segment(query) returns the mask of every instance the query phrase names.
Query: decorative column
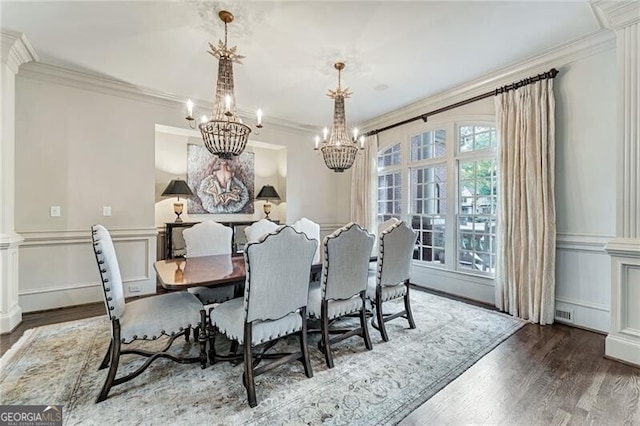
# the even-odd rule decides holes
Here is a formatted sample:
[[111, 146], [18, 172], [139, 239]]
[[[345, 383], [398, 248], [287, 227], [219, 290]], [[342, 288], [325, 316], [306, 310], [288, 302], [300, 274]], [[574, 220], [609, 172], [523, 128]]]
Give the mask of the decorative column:
[[15, 233], [14, 224], [15, 184], [15, 77], [21, 64], [32, 61], [37, 61], [37, 55], [27, 38], [23, 34], [1, 31], [0, 36], [1, 45], [0, 68], [0, 207], [0, 333], [5, 333], [10, 331], [22, 321], [22, 311], [18, 302], [18, 247], [23, 240], [21, 236]]
[[606, 339], [605, 354], [609, 357], [635, 364], [640, 366], [640, 52], [640, 1], [597, 1], [594, 5], [605, 26], [615, 31], [616, 38], [618, 78], [617, 163], [617, 195], [616, 238], [607, 244], [606, 249], [611, 258], [611, 323], [610, 332]]

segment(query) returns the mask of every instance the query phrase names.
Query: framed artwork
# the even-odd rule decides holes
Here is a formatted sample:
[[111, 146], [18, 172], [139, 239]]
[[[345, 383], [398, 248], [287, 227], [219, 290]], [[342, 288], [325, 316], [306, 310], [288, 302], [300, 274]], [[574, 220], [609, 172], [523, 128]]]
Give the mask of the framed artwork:
[[195, 144], [187, 144], [187, 182], [194, 195], [188, 199], [188, 214], [250, 214], [254, 213], [254, 199], [255, 155], [251, 152], [245, 152], [232, 160], [222, 160], [211, 154], [204, 146]]

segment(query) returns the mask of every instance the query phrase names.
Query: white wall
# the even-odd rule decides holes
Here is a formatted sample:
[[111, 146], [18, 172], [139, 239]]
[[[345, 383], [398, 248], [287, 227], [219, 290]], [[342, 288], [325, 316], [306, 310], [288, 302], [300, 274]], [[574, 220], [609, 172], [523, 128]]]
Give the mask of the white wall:
[[[26, 312], [101, 300], [102, 296], [90, 241], [90, 225], [100, 222], [112, 230], [117, 251], [123, 264], [123, 278], [128, 296], [155, 291], [155, 275], [152, 265], [155, 260], [157, 232], [155, 214], [156, 191], [155, 174], [156, 124], [185, 128], [182, 104], [166, 96], [130, 87], [117, 82], [40, 64], [22, 66], [16, 78], [16, 177], [15, 230], [26, 239], [20, 248], [19, 267], [20, 276], [19, 293], [20, 304]], [[259, 134], [262, 141], [286, 146], [286, 215], [290, 222], [304, 215], [322, 224], [346, 223], [349, 216], [349, 174], [337, 175], [326, 168], [313, 149], [312, 134], [297, 128], [270, 123], [265, 116], [265, 126]], [[53, 205], [61, 207], [61, 217], [49, 217], [49, 208]], [[112, 206], [112, 217], [102, 217], [102, 206]]]
[[[556, 197], [557, 221], [556, 308], [571, 311], [574, 325], [605, 332], [609, 330], [610, 280], [610, 260], [604, 250], [604, 244], [615, 235], [616, 177], [616, 53], [612, 35], [601, 34], [586, 40], [560, 48], [526, 62], [517, 64], [390, 113], [366, 123], [366, 130], [382, 127], [499, 87], [555, 67], [561, 71], [554, 81], [556, 108]], [[412, 282], [422, 286], [494, 304], [494, 280], [467, 274], [456, 274], [415, 262], [412, 271]], [[457, 117], [471, 116], [477, 114], [494, 114], [493, 97], [428, 119], [431, 124]], [[427, 126], [419, 121], [379, 134], [380, 147], [390, 145]]]
[[556, 105], [556, 192], [557, 226], [556, 308], [572, 312], [575, 324], [600, 331], [609, 331], [610, 289], [610, 258], [604, 250], [604, 244], [615, 235], [616, 183], [616, 80], [615, 49], [611, 49], [563, 66], [560, 73], [554, 82]]

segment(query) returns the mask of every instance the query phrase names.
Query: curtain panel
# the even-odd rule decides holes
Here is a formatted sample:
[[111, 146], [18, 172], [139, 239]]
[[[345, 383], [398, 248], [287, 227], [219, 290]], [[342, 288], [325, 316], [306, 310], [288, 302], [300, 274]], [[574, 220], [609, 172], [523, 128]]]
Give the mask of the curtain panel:
[[358, 155], [352, 167], [351, 206], [351, 221], [355, 222], [372, 233], [376, 234], [377, 180], [377, 154], [378, 140], [377, 135], [367, 136], [365, 142], [363, 155]]
[[496, 271], [496, 307], [513, 315], [542, 325], [553, 323], [555, 314], [555, 276], [556, 222], [554, 184], [555, 142], [555, 103], [553, 93], [553, 79], [546, 79], [496, 96], [495, 101], [498, 136], [498, 236], [498, 251]]

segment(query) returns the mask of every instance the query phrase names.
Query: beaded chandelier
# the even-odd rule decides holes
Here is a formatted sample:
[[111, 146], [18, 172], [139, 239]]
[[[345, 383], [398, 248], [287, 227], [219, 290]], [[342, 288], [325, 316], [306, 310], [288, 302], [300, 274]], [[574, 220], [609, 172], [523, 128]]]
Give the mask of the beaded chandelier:
[[[241, 154], [246, 147], [251, 129], [248, 125], [244, 124], [237, 114], [234, 89], [233, 68], [233, 62], [240, 64], [244, 57], [236, 53], [236, 46], [227, 48], [227, 24], [232, 22], [234, 18], [232, 13], [223, 10], [218, 13], [225, 26], [225, 34], [224, 43], [220, 40], [217, 46], [209, 43], [210, 49], [208, 53], [218, 59], [218, 72], [213, 111], [210, 117], [203, 116], [200, 122], [197, 126], [200, 130], [205, 146], [210, 153], [216, 155], [222, 159], [229, 160]], [[193, 113], [193, 104], [190, 99], [187, 103], [187, 117], [190, 127], [195, 128]], [[262, 112], [258, 109], [256, 128], [262, 128]]]
[[326, 166], [336, 172], [343, 172], [352, 166], [359, 149], [363, 149], [364, 137], [360, 137], [360, 148], [357, 144], [358, 140], [358, 130], [354, 129], [352, 138], [347, 134], [346, 125], [344, 99], [349, 97], [352, 94], [347, 89], [341, 89], [341, 72], [345, 67], [344, 62], [336, 62], [333, 67], [338, 71], [338, 87], [334, 90], [329, 90], [328, 96], [335, 100], [333, 125], [329, 139], [327, 141], [328, 131], [325, 127], [323, 134], [322, 146], [319, 148], [320, 138], [316, 136], [315, 146], [315, 150], [319, 149], [322, 153]]

